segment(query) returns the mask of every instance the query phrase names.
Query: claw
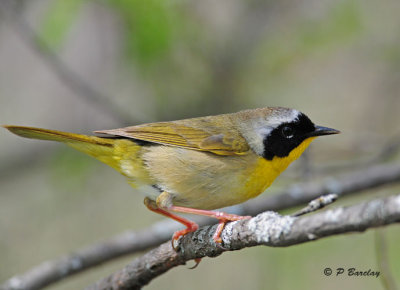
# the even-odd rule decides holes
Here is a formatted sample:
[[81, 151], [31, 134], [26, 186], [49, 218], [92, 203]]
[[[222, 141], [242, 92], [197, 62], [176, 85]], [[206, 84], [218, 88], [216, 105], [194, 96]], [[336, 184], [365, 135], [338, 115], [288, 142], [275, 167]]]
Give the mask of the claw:
[[224, 251], [227, 251], [229, 249], [224, 247], [224, 245], [223, 247], [221, 243], [216, 243], [216, 247]]
[[200, 258], [196, 258], [195, 260], [194, 258], [195, 265], [189, 268], [189, 269], [193, 269], [197, 268], [197, 267], [200, 263], [202, 259]]
[[188, 233], [196, 231], [198, 229], [198, 225], [196, 223], [192, 222], [186, 224], [187, 228], [176, 232], [174, 233], [171, 241], [173, 249], [176, 251], [178, 251], [178, 247], [174, 245], [176, 245], [178, 244], [178, 240], [183, 236]]

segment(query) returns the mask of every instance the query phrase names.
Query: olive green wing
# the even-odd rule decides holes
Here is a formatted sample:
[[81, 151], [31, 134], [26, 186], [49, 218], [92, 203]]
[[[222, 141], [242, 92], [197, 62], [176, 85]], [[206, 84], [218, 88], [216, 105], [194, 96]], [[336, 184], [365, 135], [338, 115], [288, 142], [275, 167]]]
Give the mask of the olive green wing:
[[[179, 121], [152, 123], [118, 129], [95, 131], [97, 133], [130, 138], [160, 144], [185, 148], [194, 150], [211, 152], [220, 155], [242, 155], [249, 151], [249, 147], [245, 139], [233, 129], [227, 129], [223, 124], [215, 124], [216, 122], [211, 122], [204, 118], [198, 118]], [[221, 125], [226, 129], [221, 131]]]

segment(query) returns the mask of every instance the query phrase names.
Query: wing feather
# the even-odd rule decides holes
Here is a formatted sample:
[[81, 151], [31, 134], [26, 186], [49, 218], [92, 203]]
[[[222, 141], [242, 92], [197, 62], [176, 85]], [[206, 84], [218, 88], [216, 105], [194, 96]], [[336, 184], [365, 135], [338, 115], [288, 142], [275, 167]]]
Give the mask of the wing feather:
[[[95, 131], [97, 133], [130, 138], [160, 144], [185, 148], [202, 151], [206, 151], [221, 155], [242, 155], [249, 151], [249, 147], [246, 141], [237, 131], [232, 128], [230, 123], [226, 126], [221, 126], [220, 122], [205, 117], [178, 121], [152, 123], [118, 129]], [[221, 127], [226, 129], [222, 132]]]

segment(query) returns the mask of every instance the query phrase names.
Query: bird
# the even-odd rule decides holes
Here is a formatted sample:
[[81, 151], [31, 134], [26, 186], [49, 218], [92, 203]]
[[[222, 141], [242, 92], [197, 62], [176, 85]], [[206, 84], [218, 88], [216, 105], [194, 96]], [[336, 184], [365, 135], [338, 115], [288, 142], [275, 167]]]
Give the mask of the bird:
[[182, 236], [198, 229], [198, 224], [179, 215], [179, 213], [195, 214], [215, 218], [219, 223], [213, 237], [215, 243], [222, 244], [221, 234], [227, 222], [250, 218], [214, 210], [242, 203], [263, 193], [272, 183], [292, 162], [298, 158], [316, 137], [340, 133], [340, 131], [330, 128], [316, 125], [303, 113], [295, 109], [280, 107], [264, 107], [231, 113], [172, 121], [148, 123], [116, 129], [94, 131], [95, 135], [84, 135], [32, 127], [9, 125], [2, 126], [11, 132], [22, 137], [62, 142], [77, 150], [87, 154], [112, 167], [126, 177], [129, 184], [138, 191], [145, 194], [144, 203], [149, 210], [173, 219], [183, 224], [186, 228], [175, 232], [172, 237], [172, 244]]

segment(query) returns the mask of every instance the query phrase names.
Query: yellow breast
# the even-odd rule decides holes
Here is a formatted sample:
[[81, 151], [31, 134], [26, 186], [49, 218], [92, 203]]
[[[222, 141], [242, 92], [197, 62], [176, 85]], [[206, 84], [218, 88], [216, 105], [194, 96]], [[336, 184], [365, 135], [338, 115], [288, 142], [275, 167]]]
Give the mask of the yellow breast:
[[304, 141], [297, 147], [286, 157], [279, 157], [275, 156], [272, 160], [267, 160], [260, 157], [256, 164], [254, 168], [249, 169], [249, 178], [248, 178], [244, 189], [245, 193], [243, 193], [245, 200], [256, 197], [267, 189], [272, 183], [290, 164], [292, 162], [298, 158], [310, 144], [315, 138], [309, 138]]

